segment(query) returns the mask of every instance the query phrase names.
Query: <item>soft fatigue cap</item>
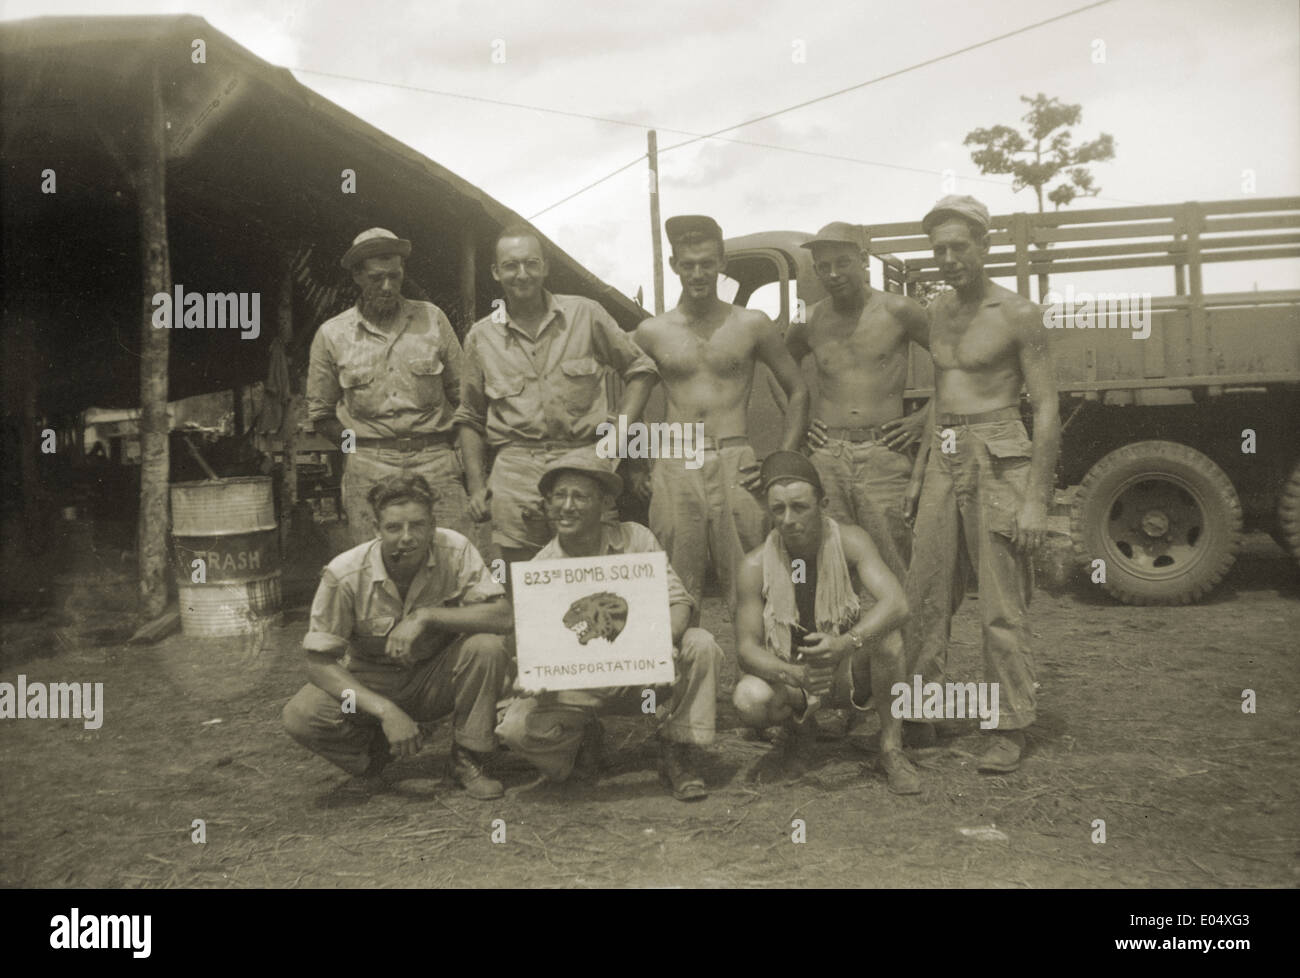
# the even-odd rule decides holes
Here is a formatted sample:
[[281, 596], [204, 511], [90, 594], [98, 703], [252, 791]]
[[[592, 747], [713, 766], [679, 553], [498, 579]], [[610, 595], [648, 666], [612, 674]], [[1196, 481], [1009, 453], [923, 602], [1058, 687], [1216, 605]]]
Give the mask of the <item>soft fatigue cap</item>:
[[825, 494], [818, 472], [811, 461], [800, 452], [781, 450], [772, 453], [764, 459], [760, 472], [761, 491], [766, 494], [771, 485], [777, 481], [789, 479], [807, 482], [815, 488], [820, 498]]
[[949, 195], [938, 201], [922, 220], [923, 231], [928, 234], [936, 224], [940, 223], [946, 217], [957, 216], [976, 223], [985, 231], [989, 229], [990, 219], [987, 207], [970, 195]]
[[578, 448], [560, 457], [545, 469], [538, 483], [539, 492], [543, 497], [547, 496], [559, 475], [565, 472], [575, 472], [595, 479], [607, 493], [615, 497], [621, 494], [623, 486], [621, 478], [612, 471], [612, 461], [604, 459], [597, 455], [594, 446]]
[[719, 224], [711, 217], [700, 215], [685, 215], [668, 218], [665, 222], [665, 234], [670, 243], [674, 243], [685, 235], [695, 233], [722, 240], [722, 232]]
[[810, 250], [820, 245], [839, 244], [849, 244], [865, 251], [866, 241], [865, 233], [861, 227], [845, 222], [836, 221], [825, 225], [814, 238], [804, 243], [800, 247]]
[[356, 265], [368, 258], [395, 255], [407, 258], [411, 251], [411, 241], [397, 237], [394, 233], [386, 229], [375, 227], [362, 232], [354, 238], [351, 246], [340, 261], [342, 267], [350, 270]]

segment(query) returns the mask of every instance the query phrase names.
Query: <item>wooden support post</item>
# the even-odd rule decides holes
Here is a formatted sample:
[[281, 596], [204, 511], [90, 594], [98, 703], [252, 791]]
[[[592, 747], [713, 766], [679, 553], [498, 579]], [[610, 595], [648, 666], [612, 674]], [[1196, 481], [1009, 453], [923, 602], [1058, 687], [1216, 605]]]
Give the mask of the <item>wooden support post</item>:
[[234, 437], [238, 439], [242, 437], [246, 429], [246, 423], [244, 405], [244, 398], [245, 390], [243, 386], [237, 384], [232, 389], [232, 424]]
[[283, 553], [287, 548], [298, 499], [297, 488], [296, 454], [298, 437], [298, 420], [294, 411], [295, 404], [293, 386], [291, 346], [293, 333], [292, 308], [294, 277], [290, 255], [286, 253], [277, 297], [277, 325], [286, 360], [290, 362], [288, 390], [281, 392], [284, 413], [281, 429], [283, 437], [283, 452], [280, 532]]
[[165, 198], [166, 153], [164, 108], [158, 67], [154, 65], [146, 91], [147, 101], [141, 133], [136, 177], [143, 276], [140, 377], [141, 411], [139, 428], [141, 447], [140, 498], [137, 537], [140, 610], [144, 620], [158, 618], [167, 604], [167, 559], [169, 468], [168, 368], [170, 329], [152, 327], [152, 295], [172, 292]]
[[477, 242], [471, 223], [467, 219], [462, 226], [460, 242], [459, 285], [459, 315], [462, 328], [462, 337], [477, 319], [476, 285], [477, 281]]
[[665, 303], [659, 196], [657, 144], [657, 133], [654, 129], [647, 132], [649, 169], [648, 178], [652, 242], [655, 315], [661, 315], [664, 311]]
[[41, 361], [35, 337], [36, 324], [25, 314], [18, 324], [17, 348], [19, 352], [18, 362], [30, 366], [19, 373], [22, 420], [20, 443], [20, 467], [22, 483], [23, 523], [27, 548], [33, 554], [41, 552], [48, 546], [48, 538], [43, 531], [45, 524], [42, 518], [46, 508], [43, 504], [47, 497], [46, 479], [42, 477], [42, 462], [51, 458], [40, 451], [43, 438], [37, 407], [36, 370]]
[[1010, 228], [1015, 249], [1015, 256], [1017, 287], [1017, 292], [1025, 298], [1030, 298], [1029, 276], [1028, 235], [1028, 216], [1020, 212], [1012, 215]]

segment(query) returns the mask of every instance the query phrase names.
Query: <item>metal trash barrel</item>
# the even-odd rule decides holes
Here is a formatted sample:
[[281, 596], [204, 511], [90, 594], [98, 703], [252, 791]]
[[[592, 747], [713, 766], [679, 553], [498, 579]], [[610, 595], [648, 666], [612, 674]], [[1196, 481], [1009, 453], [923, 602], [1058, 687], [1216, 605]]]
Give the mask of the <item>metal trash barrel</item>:
[[[171, 489], [172, 526], [182, 633], [197, 636], [226, 636], [243, 634], [280, 621], [282, 606], [281, 566], [278, 530], [274, 512], [272, 481], [269, 477], [241, 477], [172, 484]], [[203, 561], [203, 582], [195, 582], [195, 559]]]

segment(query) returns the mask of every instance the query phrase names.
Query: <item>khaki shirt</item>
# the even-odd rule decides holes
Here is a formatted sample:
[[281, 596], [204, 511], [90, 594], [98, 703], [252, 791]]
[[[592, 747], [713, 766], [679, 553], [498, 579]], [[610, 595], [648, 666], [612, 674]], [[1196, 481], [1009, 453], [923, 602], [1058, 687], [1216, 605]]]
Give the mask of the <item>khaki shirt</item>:
[[547, 313], [534, 340], [507, 315], [504, 324], [488, 316], [475, 323], [466, 336], [461, 402], [453, 420], [478, 430], [493, 447], [517, 441], [595, 442], [597, 425], [605, 421], [613, 409], [609, 388], [611, 374], [626, 380], [638, 374], [656, 374], [655, 365], [597, 302], [584, 297], [546, 293]]
[[[418, 608], [472, 605], [505, 595], [503, 587], [494, 580], [476, 548], [462, 534], [443, 528], [437, 528], [427, 564], [415, 574], [404, 601], [384, 565], [379, 539], [352, 548], [335, 557], [324, 570], [312, 604], [309, 629], [302, 643], [305, 649], [341, 658], [345, 651], [355, 658], [388, 663], [385, 651], [388, 633], [405, 617]], [[430, 658], [448, 641], [458, 637], [433, 630], [425, 632], [413, 645], [412, 660], [421, 661]]]
[[396, 438], [451, 432], [455, 408], [460, 396], [462, 349], [444, 312], [430, 303], [403, 298], [397, 321], [388, 333], [365, 320], [356, 306], [322, 324], [312, 342], [306, 394], [309, 419], [315, 421], [335, 417], [362, 438]]

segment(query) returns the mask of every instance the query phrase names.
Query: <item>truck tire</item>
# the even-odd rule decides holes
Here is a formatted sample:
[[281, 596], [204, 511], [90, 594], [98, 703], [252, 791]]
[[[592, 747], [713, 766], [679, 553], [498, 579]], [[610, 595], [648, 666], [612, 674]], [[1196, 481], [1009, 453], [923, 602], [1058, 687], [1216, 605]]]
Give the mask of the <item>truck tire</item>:
[[1296, 561], [1300, 563], [1300, 461], [1292, 471], [1280, 494], [1277, 515], [1277, 533], [1275, 537], [1278, 541]]
[[1220, 582], [1234, 562], [1241, 538], [1242, 510], [1237, 493], [1224, 471], [1205, 455], [1183, 444], [1165, 441], [1143, 441], [1123, 446], [1100, 459], [1084, 478], [1071, 510], [1071, 534], [1076, 553], [1090, 564], [1100, 557], [1105, 562], [1103, 588], [1122, 602], [1135, 605], [1179, 605], [1195, 602], [1209, 593]]

